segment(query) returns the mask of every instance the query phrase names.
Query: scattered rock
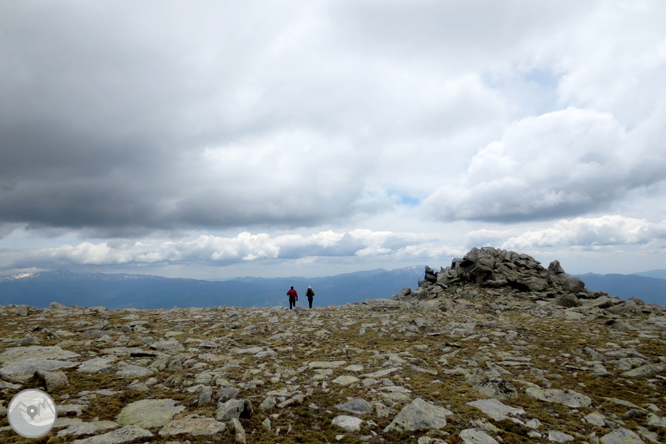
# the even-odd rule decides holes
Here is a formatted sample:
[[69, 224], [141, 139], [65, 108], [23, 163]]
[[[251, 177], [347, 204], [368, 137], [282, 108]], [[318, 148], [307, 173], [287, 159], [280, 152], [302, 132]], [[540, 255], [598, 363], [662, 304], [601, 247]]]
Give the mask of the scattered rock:
[[508, 406], [496, 399], [492, 398], [490, 399], [483, 399], [467, 403], [469, 405], [479, 409], [489, 416], [498, 421], [509, 418], [509, 415], [521, 415], [526, 413], [522, 408], [516, 408]]
[[571, 442], [575, 439], [573, 436], [563, 432], [554, 430], [552, 430], [548, 432], [548, 440], [552, 442], [563, 443]]
[[518, 394], [517, 389], [509, 382], [499, 378], [491, 378], [474, 386], [475, 390], [484, 395], [500, 399], [515, 398]]
[[117, 422], [122, 425], [134, 425], [145, 428], [161, 427], [167, 424], [173, 416], [185, 409], [185, 406], [176, 406], [177, 401], [170, 399], [143, 399], [145, 400], [136, 401], [123, 408], [116, 418]]
[[526, 389], [526, 394], [531, 397], [547, 402], [553, 402], [562, 404], [573, 408], [588, 407], [591, 403], [591, 399], [588, 397], [572, 390], [548, 389], [543, 389], [531, 387]]
[[478, 429], [466, 429], [461, 431], [459, 436], [465, 444], [499, 444], [499, 442], [483, 431]]
[[61, 388], [67, 387], [69, 383], [67, 376], [64, 372], [60, 371], [56, 372], [40, 370], [34, 373], [34, 375], [37, 379], [43, 383], [47, 391], [54, 391]]
[[620, 428], [615, 430], [608, 434], [604, 435], [601, 439], [601, 444], [628, 444], [626, 443], [644, 444], [640, 437], [630, 430], [624, 428]]
[[154, 435], [149, 431], [137, 426], [130, 425], [114, 431], [84, 439], [74, 440], [71, 444], [117, 444], [134, 442], [139, 439], [152, 437]]
[[345, 415], [341, 415], [335, 417], [332, 421], [333, 424], [342, 428], [348, 431], [348, 432], [352, 432], [360, 430], [361, 425], [364, 421], [361, 419], [356, 417]]
[[389, 425], [383, 431], [397, 430], [399, 431], [406, 430], [435, 429], [440, 429], [446, 427], [446, 416], [454, 413], [444, 408], [436, 406], [421, 399], [417, 398], [402, 409]]
[[198, 436], [202, 435], [209, 436], [224, 431], [226, 427], [226, 424], [215, 420], [211, 418], [199, 417], [195, 415], [189, 415], [182, 419], [170, 421], [159, 432], [159, 436], [168, 436], [189, 435]]
[[343, 404], [336, 405], [337, 408], [351, 413], [360, 414], [370, 413], [374, 411], [374, 408], [368, 402], [363, 399], [355, 398]]

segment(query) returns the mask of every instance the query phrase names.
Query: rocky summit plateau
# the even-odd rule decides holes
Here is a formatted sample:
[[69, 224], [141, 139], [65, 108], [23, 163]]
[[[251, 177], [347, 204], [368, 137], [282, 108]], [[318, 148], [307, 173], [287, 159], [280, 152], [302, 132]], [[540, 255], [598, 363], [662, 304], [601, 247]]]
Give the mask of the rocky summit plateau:
[[[528, 255], [491, 248], [474, 249], [439, 272], [427, 267], [417, 289], [403, 289], [390, 298], [310, 309], [212, 307], [146, 310], [67, 306], [55, 302], [43, 310], [24, 306], [0, 306], [0, 389], [2, 393], [0, 436], [1, 442], [91, 443], [416, 443], [421, 444], [570, 443], [666, 443], [666, 308], [587, 290], [583, 282], [566, 274], [557, 261], [545, 267]], [[48, 392], [57, 404], [58, 418], [51, 432], [36, 441], [20, 437], [9, 427], [6, 408], [11, 397], [26, 388], [39, 388]]]

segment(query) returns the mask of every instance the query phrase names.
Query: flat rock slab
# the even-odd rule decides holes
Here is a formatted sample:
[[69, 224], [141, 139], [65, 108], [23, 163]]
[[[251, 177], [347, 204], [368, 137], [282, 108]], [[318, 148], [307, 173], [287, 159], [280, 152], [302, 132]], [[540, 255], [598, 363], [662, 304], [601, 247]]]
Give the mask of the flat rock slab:
[[320, 369], [333, 368], [337, 368], [347, 363], [347, 361], [317, 361], [313, 362], [308, 362], [308, 367], [312, 369]]
[[66, 436], [75, 436], [96, 434], [98, 431], [116, 428], [120, 426], [118, 423], [111, 421], [94, 421], [92, 422], [79, 422], [71, 424], [66, 428], [58, 432], [57, 436], [61, 437]]
[[358, 431], [363, 421], [362, 419], [356, 417], [345, 415], [336, 416], [332, 421], [333, 424], [338, 426], [350, 432]]
[[367, 378], [382, 378], [389, 375], [390, 374], [400, 370], [399, 368], [392, 368], [381, 370], [374, 372], [361, 375], [362, 377]]
[[0, 356], [0, 363], [10, 363], [32, 359], [33, 360], [65, 360], [79, 357], [80, 355], [77, 353], [65, 350], [58, 346], [42, 346], [32, 345], [34, 346], [20, 347], [15, 347], [5, 350]]
[[493, 378], [482, 382], [474, 386], [475, 390], [484, 395], [499, 399], [513, 398], [517, 396], [517, 389], [510, 382], [497, 378]]
[[629, 377], [642, 377], [651, 375], [657, 373], [662, 373], [666, 368], [666, 364], [647, 364], [631, 370], [622, 373], [622, 376]]
[[464, 444], [499, 444], [499, 442], [490, 436], [486, 433], [478, 429], [466, 429], [461, 431], [459, 436], [463, 440]]
[[46, 371], [51, 371], [66, 368], [78, 367], [79, 363], [66, 361], [43, 359], [26, 359], [24, 360], [10, 363], [3, 366], [1, 370], [4, 373], [8, 375], [18, 375], [32, 373], [39, 370]]
[[383, 430], [386, 432], [393, 430], [403, 431], [406, 430], [433, 429], [440, 429], [446, 427], [446, 416], [454, 413], [444, 408], [436, 406], [421, 399], [417, 398], [402, 409], [389, 425]]
[[543, 389], [530, 387], [526, 389], [526, 394], [531, 397], [547, 402], [553, 402], [562, 404], [572, 408], [588, 407], [591, 403], [591, 398], [571, 390], [549, 389]]
[[511, 407], [504, 404], [498, 400], [493, 398], [488, 399], [483, 399], [467, 403], [466, 404], [479, 409], [492, 418], [498, 421], [509, 418], [509, 415], [520, 415], [525, 414], [524, 409]]
[[117, 444], [133, 442], [141, 438], [151, 437], [154, 435], [149, 431], [137, 426], [127, 426], [120, 429], [101, 435], [79, 440], [75, 440], [72, 444]]
[[359, 378], [349, 375], [343, 375], [334, 379], [332, 382], [343, 386], [350, 385], [359, 381]]
[[554, 430], [552, 430], [548, 432], [548, 440], [552, 442], [563, 443], [571, 442], [575, 439], [573, 436], [563, 432]]
[[159, 431], [159, 435], [164, 436], [174, 436], [184, 434], [197, 436], [202, 435], [209, 436], [224, 431], [226, 427], [225, 423], [217, 421], [211, 418], [189, 416], [183, 419], [172, 421], [168, 423]]
[[113, 366], [112, 362], [116, 359], [112, 358], [94, 358], [82, 363], [77, 370], [78, 372], [90, 374], [103, 373], [111, 373], [113, 370]]
[[172, 353], [184, 350], [184, 346], [177, 340], [173, 338], [166, 340], [162, 339], [151, 344], [150, 348], [154, 350], [161, 350], [167, 352], [172, 352]]
[[185, 406], [176, 406], [176, 401], [172, 399], [147, 399], [134, 402], [123, 408], [117, 417], [117, 422], [123, 425], [135, 425], [146, 428], [161, 427], [165, 425], [171, 420], [173, 416], [185, 409]]
[[351, 400], [346, 403], [335, 405], [338, 409], [352, 413], [361, 414], [370, 413], [374, 411], [374, 408], [368, 402], [360, 398], [356, 398]]
[[155, 372], [151, 369], [145, 367], [134, 365], [129, 364], [124, 366], [118, 371], [115, 373], [118, 375], [125, 378], [144, 377], [153, 375]]
[[619, 428], [608, 434], [603, 436], [601, 439], [601, 444], [624, 444], [629, 443], [640, 444], [644, 444], [640, 437], [632, 431], [625, 428]]

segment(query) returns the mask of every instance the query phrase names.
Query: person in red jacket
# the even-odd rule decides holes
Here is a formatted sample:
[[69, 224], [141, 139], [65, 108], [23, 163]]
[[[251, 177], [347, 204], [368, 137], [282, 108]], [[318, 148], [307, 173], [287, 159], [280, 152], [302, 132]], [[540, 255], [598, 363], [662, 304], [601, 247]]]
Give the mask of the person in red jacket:
[[290, 304], [289, 308], [292, 309], [292, 305], [294, 308], [296, 305], [296, 301], [298, 300], [298, 296], [297, 292], [292, 285], [291, 288], [287, 293], [289, 297], [289, 304]]

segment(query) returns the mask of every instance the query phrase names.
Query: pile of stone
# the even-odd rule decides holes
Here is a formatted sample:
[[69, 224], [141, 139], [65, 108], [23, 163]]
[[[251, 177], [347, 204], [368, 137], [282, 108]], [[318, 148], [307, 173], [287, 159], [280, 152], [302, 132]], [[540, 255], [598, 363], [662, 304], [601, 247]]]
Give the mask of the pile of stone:
[[603, 292], [594, 292], [586, 289], [583, 281], [566, 273], [556, 259], [546, 269], [540, 262], [528, 255], [491, 247], [474, 248], [461, 258], [454, 258], [451, 265], [437, 272], [426, 266], [424, 279], [419, 281], [419, 288], [413, 291], [407, 286], [399, 293], [392, 296], [392, 300], [405, 301], [430, 300], [448, 298], [463, 298], [474, 299], [484, 295], [494, 296], [509, 295], [519, 298], [529, 298], [533, 300], [549, 300], [558, 305], [565, 307], [593, 306], [608, 309], [613, 312], [651, 313], [654, 308], [643, 303], [637, 297], [627, 302]]

